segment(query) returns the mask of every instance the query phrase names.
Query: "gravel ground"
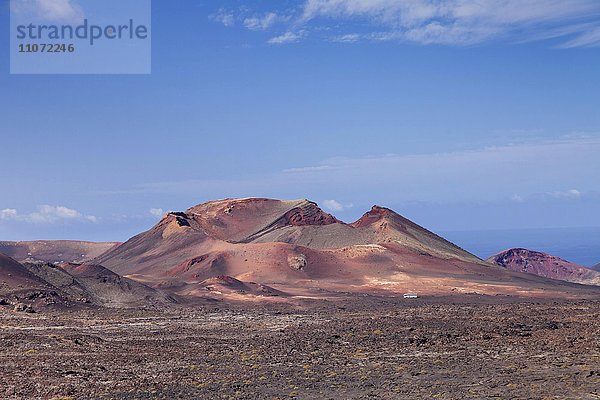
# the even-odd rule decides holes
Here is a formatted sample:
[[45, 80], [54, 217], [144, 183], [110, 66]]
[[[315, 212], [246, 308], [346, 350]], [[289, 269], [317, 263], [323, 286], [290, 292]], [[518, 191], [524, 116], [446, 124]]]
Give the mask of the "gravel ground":
[[214, 306], [198, 308], [184, 308], [165, 311], [113, 310], [46, 311], [33, 314], [18, 313], [0, 305], [0, 398], [7, 399], [420, 399], [508, 398], [515, 399], [600, 399], [600, 302], [558, 303], [505, 302], [501, 304], [385, 300], [371, 301], [355, 299], [343, 303], [307, 306], [300, 309], [285, 308], [269, 309]]

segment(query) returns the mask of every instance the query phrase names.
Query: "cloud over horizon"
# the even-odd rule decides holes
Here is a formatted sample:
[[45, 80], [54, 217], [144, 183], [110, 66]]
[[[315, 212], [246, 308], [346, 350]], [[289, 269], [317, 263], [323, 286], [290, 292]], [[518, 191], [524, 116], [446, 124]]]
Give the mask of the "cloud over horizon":
[[[380, 154], [351, 157], [330, 157], [317, 163], [225, 179], [206, 179], [137, 183], [121, 190], [87, 193], [95, 197], [121, 199], [125, 196], [148, 198], [177, 209], [210, 200], [229, 197], [267, 197], [283, 199], [307, 198], [317, 200], [323, 208], [343, 219], [353, 220], [374, 204], [386, 206], [403, 213], [407, 210], [421, 214], [421, 220], [432, 226], [462, 228], [466, 222], [456, 222], [460, 216], [467, 222], [472, 209], [483, 209], [492, 214], [502, 209], [510, 213], [521, 212], [523, 224], [528, 225], [527, 218], [548, 218], [544, 210], [564, 210], [564, 215], [551, 215], [550, 220], [558, 219], [557, 226], [565, 225], [567, 220], [575, 215], [579, 224], [585, 223], [596, 224], [600, 221], [594, 213], [600, 203], [600, 183], [595, 174], [600, 166], [600, 136], [588, 136], [490, 146], [460, 151], [416, 154]], [[149, 204], [140, 209], [133, 208], [117, 219], [104, 214], [101, 219], [64, 206], [40, 206], [36, 212], [23, 213], [15, 208], [0, 209], [0, 232], [4, 229], [6, 237], [14, 237], [15, 226], [22, 230], [33, 229], [38, 233], [54, 225], [76, 224], [101, 229], [122, 226], [125, 231], [134, 234], [136, 229], [143, 230], [163, 215], [165, 209]], [[502, 226], [508, 216], [504, 215], [491, 226]], [[587, 210], [591, 215], [581, 218], [579, 210]], [[481, 224], [486, 225], [489, 221], [480, 220]], [[452, 209], [448, 216], [442, 213]]]
[[76, 210], [67, 207], [61, 206], [41, 205], [36, 212], [25, 214], [20, 214], [17, 209], [7, 208], [0, 211], [0, 221], [14, 221], [37, 224], [49, 224], [59, 222], [71, 221], [78, 222], [85, 222], [98, 223], [98, 217], [91, 215], [86, 215]]

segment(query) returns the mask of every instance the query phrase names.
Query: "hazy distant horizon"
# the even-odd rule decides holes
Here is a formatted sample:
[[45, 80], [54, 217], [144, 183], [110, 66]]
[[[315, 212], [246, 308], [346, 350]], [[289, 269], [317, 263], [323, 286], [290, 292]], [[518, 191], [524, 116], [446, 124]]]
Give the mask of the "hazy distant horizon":
[[543, 252], [560, 257], [571, 262], [588, 267], [592, 267], [600, 262], [600, 227], [585, 227], [583, 228], [561, 228], [484, 230], [462, 231], [447, 231], [437, 232], [442, 236], [483, 259], [507, 249], [520, 247]]

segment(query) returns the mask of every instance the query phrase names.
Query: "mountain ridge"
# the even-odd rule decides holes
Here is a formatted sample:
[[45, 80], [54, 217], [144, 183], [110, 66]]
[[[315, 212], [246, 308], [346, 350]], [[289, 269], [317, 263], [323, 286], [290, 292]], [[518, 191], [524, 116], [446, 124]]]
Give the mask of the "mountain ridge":
[[97, 242], [70, 240], [35, 240], [33, 241], [0, 241], [0, 252], [12, 258], [17, 261], [22, 261], [65, 262], [83, 262], [97, 257], [120, 243], [121, 242]]
[[316, 203], [308, 200], [280, 200], [260, 198], [212, 200], [192, 207], [182, 212], [167, 212], [156, 225], [94, 259], [93, 263], [100, 264], [122, 275], [134, 278], [154, 287], [171, 288], [180, 293], [200, 293], [200, 284], [217, 276], [227, 276], [243, 282], [254, 282], [288, 293], [312, 288], [319, 291], [347, 291], [391, 294], [414, 291], [422, 293], [466, 293], [536, 295], [577, 290], [569, 284], [506, 270], [482, 260], [454, 244], [385, 207], [374, 206], [355, 222], [345, 223], [320, 209]]
[[511, 248], [489, 257], [487, 261], [516, 272], [524, 272], [552, 279], [564, 280], [565, 281], [593, 285], [600, 285], [600, 273], [584, 266], [572, 263], [559, 257], [537, 251], [521, 248]]
[[143, 284], [121, 276], [99, 265], [64, 263], [57, 265], [53, 263], [41, 262], [28, 262], [20, 263], [0, 252], [0, 296], [4, 305], [14, 305], [31, 312], [35, 308], [53, 305], [63, 307], [71, 307], [77, 304], [81, 305], [85, 304], [108, 307], [130, 307], [162, 305], [175, 302], [175, 299]]

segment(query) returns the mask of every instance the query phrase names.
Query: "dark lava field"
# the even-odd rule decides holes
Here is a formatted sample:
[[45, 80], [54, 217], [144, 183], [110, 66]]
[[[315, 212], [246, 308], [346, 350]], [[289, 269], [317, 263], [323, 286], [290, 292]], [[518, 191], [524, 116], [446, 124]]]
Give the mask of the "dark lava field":
[[508, 399], [600, 399], [600, 302], [500, 301], [493, 298], [486, 299], [418, 300], [349, 298], [341, 301], [307, 303], [301, 307], [226, 306], [221, 303], [156, 311], [112, 309], [49, 310], [37, 313], [21, 313], [0, 305], [0, 399], [415, 399]]

